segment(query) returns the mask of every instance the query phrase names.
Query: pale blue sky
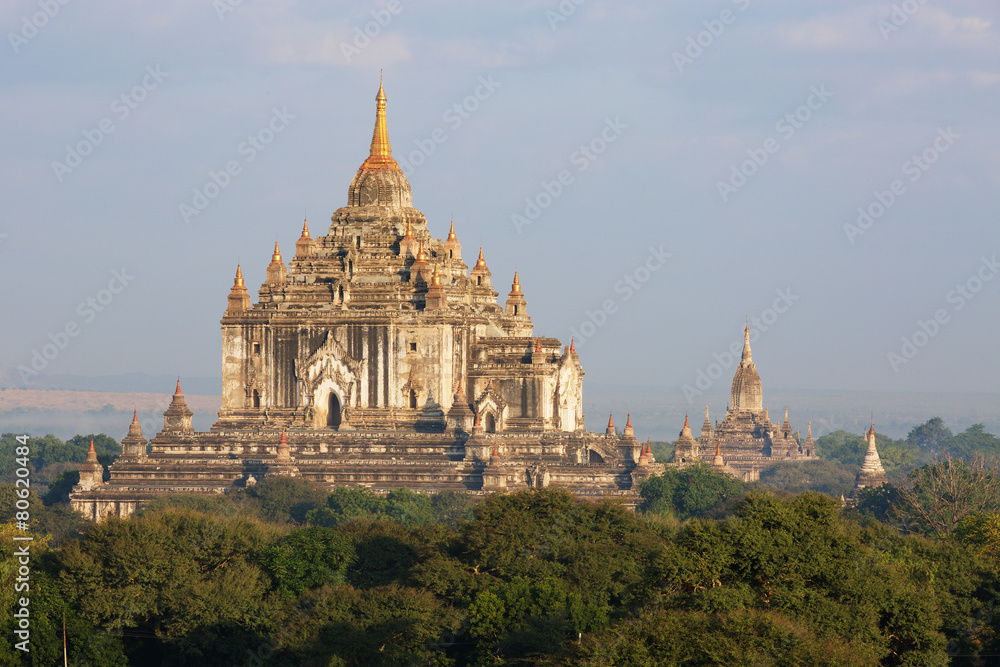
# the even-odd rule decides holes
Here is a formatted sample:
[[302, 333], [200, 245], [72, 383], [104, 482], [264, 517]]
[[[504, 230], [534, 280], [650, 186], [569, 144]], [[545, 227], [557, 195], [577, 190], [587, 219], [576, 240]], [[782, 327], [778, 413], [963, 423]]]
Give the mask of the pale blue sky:
[[[275, 238], [290, 257], [306, 210], [314, 236], [322, 233], [368, 150], [380, 67], [384, 71], [390, 136], [396, 158], [424, 160], [409, 174], [415, 201], [436, 236], [445, 237], [451, 215], [468, 258], [483, 243], [496, 288], [504, 295], [517, 268], [537, 333], [569, 340], [574, 329], [588, 382], [675, 386], [678, 402], [717, 358], [725, 385], [733, 375], [724, 355], [750, 315], [770, 323], [753, 344], [765, 388], [996, 392], [1000, 361], [994, 340], [1000, 325], [1000, 224], [1000, 122], [1000, 42], [995, 1], [904, 3], [913, 13], [893, 13], [893, 3], [832, 1], [654, 3], [617, 1], [346, 3], [199, 1], [182, 2], [52, 3], [4, 2], [0, 14], [6, 44], [0, 47], [0, 174], [4, 193], [0, 235], [4, 320], [0, 367], [26, 365], [52, 339], [65, 342], [44, 373], [218, 375], [220, 363], [219, 321], [238, 260], [252, 291], [262, 282]], [[180, 212], [232, 160], [240, 170], [189, 223]], [[849, 230], [862, 206], [876, 213], [892, 196], [892, 204], [865, 229]], [[526, 197], [546, 207], [517, 231], [512, 215], [526, 216]], [[74, 168], [66, 149], [82, 142], [98, 143]], [[257, 150], [244, 141], [271, 126], [274, 140]], [[124, 290], [101, 293], [124, 267]], [[104, 297], [101, 313], [85, 302]], [[354, 40], [367, 27], [373, 38]]]

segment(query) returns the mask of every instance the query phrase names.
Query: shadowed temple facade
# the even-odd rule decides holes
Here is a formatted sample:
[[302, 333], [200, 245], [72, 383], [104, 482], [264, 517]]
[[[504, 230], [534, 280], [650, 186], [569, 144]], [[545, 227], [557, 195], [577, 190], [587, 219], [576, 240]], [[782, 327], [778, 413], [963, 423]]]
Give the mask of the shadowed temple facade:
[[566, 486], [579, 496], [633, 495], [639, 481], [663, 468], [634, 434], [630, 419], [620, 437], [612, 426], [602, 435], [585, 431], [582, 398], [583, 370], [573, 345], [535, 335], [517, 272], [501, 306], [482, 247], [468, 267], [453, 223], [446, 239], [433, 238], [423, 214], [413, 207], [410, 184], [392, 156], [386, 122], [386, 97], [381, 85], [376, 98], [376, 119], [369, 154], [348, 186], [347, 205], [335, 211], [325, 234], [312, 237], [306, 221], [287, 265], [277, 242], [254, 304], [238, 266], [222, 322], [222, 405], [211, 431], [195, 433], [179, 380], [161, 431], [147, 443], [135, 418], [122, 444], [123, 454], [111, 467], [109, 483], [92, 466], [81, 470], [81, 481], [70, 496], [73, 507], [92, 519], [129, 515], [143, 502], [164, 494], [183, 492], [217, 493], [275, 475], [296, 476], [332, 487], [363, 485], [380, 492], [400, 487], [426, 491], [463, 490], [474, 493], [550, 485]]

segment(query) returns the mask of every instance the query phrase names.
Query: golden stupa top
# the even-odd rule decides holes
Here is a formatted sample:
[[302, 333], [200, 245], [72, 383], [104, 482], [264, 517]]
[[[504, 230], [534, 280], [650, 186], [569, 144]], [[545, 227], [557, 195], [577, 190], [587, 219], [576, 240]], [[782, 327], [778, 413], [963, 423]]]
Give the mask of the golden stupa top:
[[512, 290], [511, 294], [521, 293], [521, 287], [519, 281], [518, 273], [516, 270], [512, 286]]
[[237, 270], [235, 278], [234, 286], [239, 287], [244, 286], [244, 279], [241, 270], [240, 264], [238, 264]]
[[310, 236], [307, 222], [307, 218], [304, 218], [304, 223], [302, 233], [300, 239], [303, 238], [309, 238]]
[[452, 218], [450, 230], [447, 239], [448, 240], [454, 241], [458, 239], [457, 238], [454, 229], [454, 222]]
[[391, 154], [391, 148], [387, 130], [385, 110], [386, 104], [386, 96], [381, 82], [376, 98], [376, 119], [369, 156], [362, 165], [361, 169], [377, 170], [388, 169], [400, 171], [399, 166]]
[[481, 245], [478, 258], [475, 267], [481, 267], [485, 268], [486, 266], [482, 247]]
[[282, 260], [279, 248], [278, 241], [276, 241], [274, 251], [272, 255], [272, 263], [280, 263]]

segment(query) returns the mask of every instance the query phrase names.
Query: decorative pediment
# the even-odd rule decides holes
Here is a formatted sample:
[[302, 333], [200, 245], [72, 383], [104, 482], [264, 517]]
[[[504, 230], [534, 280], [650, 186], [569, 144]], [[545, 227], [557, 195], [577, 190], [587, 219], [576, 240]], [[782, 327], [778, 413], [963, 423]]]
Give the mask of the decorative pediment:
[[[345, 399], [350, 397], [359, 377], [363, 376], [365, 362], [352, 359], [334, 337], [331, 332], [327, 332], [325, 341], [303, 362], [295, 361], [295, 375], [301, 383], [302, 399], [312, 396], [318, 386], [328, 380], [341, 389]], [[302, 400], [304, 405], [308, 400]]]

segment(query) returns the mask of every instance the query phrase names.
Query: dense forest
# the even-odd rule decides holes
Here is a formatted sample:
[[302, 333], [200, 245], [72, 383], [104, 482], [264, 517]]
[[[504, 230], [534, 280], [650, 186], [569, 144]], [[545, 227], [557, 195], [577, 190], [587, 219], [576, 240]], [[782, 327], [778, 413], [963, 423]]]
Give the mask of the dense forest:
[[[452, 492], [427, 495], [401, 489], [380, 497], [363, 488], [326, 490], [294, 478], [275, 478], [220, 496], [176, 496], [144, 507], [137, 517], [89, 525], [64, 502], [91, 437], [81, 435], [65, 444], [50, 436], [31, 439], [33, 541], [30, 562], [30, 654], [14, 650], [14, 618], [6, 613], [0, 664], [61, 665], [64, 614], [70, 665], [991, 665], [1000, 662], [1000, 442], [977, 425], [956, 435], [934, 418], [901, 440], [877, 439], [891, 484], [862, 492], [856, 507], [842, 507], [840, 493], [850, 491], [865, 448], [861, 436], [838, 431], [816, 441], [822, 460], [776, 467], [751, 486], [699, 466], [672, 469], [643, 483], [636, 512], [616, 502], [582, 502], [555, 488], [476, 497]], [[17, 577], [13, 435], [3, 435], [0, 466], [0, 524], [0, 593], [5, 611], [15, 607]], [[95, 446], [105, 465], [120, 451], [113, 439], [95, 435]]]

